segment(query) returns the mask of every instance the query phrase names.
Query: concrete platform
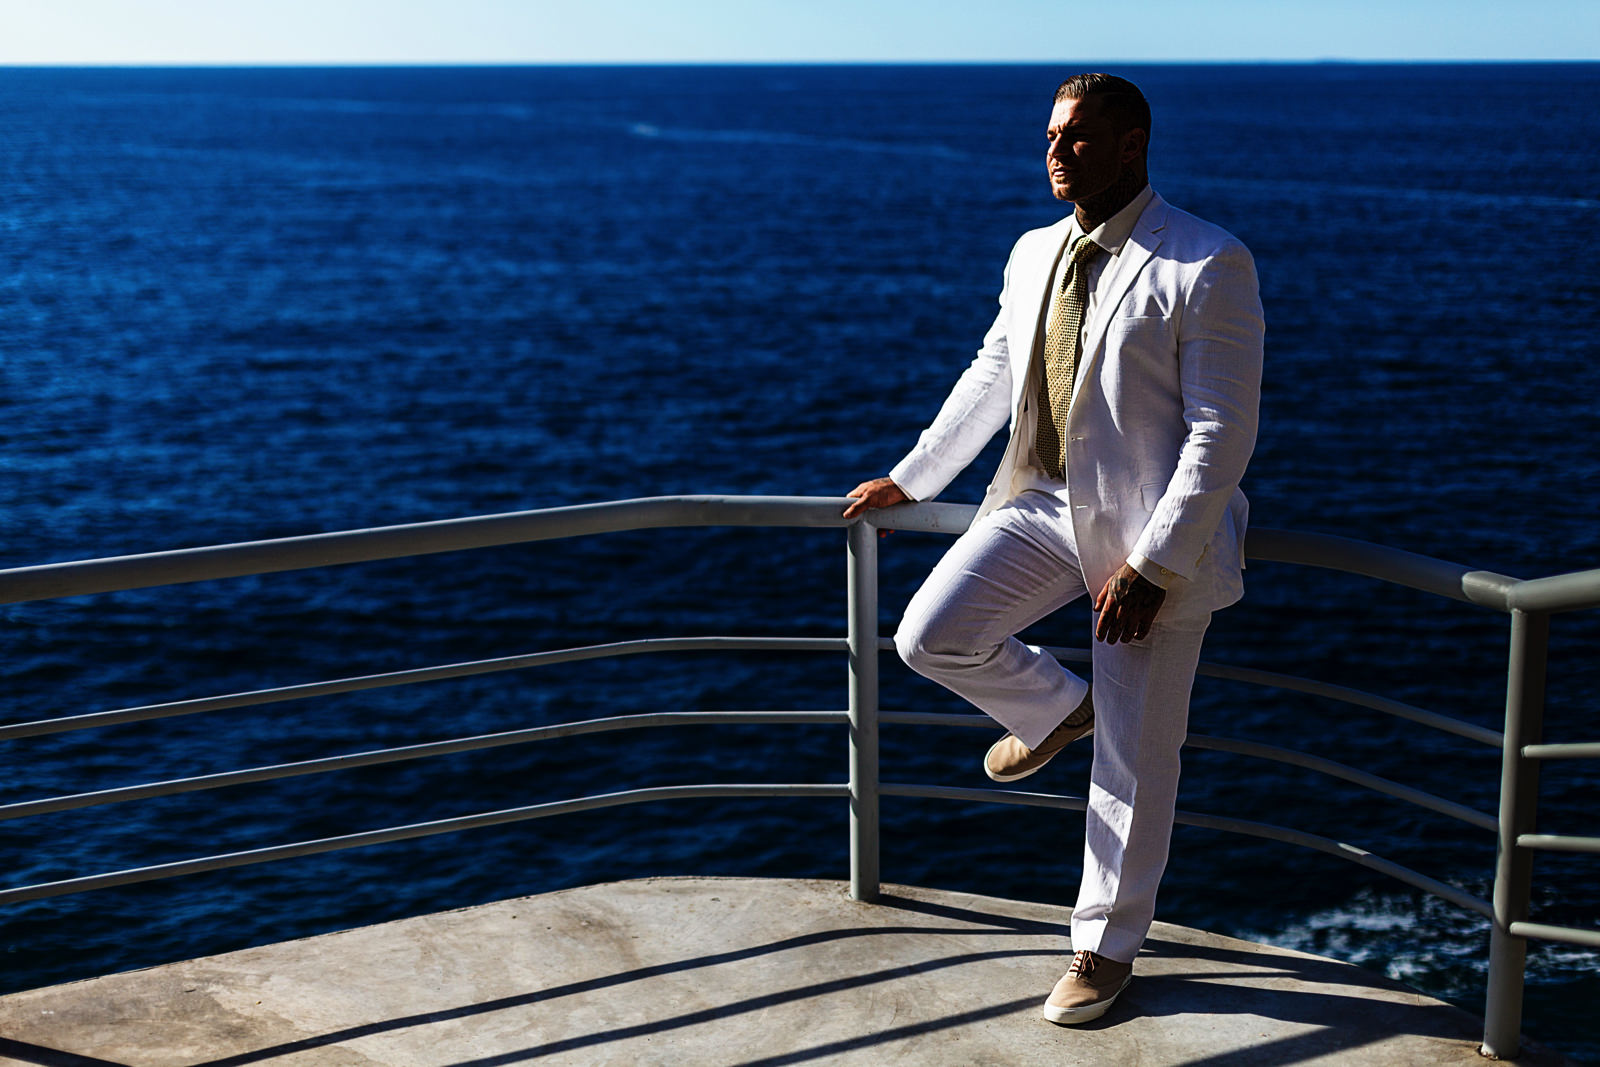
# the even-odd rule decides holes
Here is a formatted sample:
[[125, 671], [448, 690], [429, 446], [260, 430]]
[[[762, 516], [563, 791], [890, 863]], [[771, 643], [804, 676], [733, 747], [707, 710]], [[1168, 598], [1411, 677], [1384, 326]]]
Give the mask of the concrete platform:
[[[0, 1063], [76, 1067], [176, 1067], [269, 1064], [278, 1067], [486, 1067], [517, 1064], [720, 1065], [832, 1064], [997, 1065], [1480, 1065], [1478, 1020], [1360, 968], [1159, 923], [1136, 966], [1136, 980], [1106, 1018], [1072, 1030], [1042, 1021], [1038, 1006], [1067, 963], [1066, 908], [891, 886], [877, 905], [854, 904], [836, 882], [745, 879], [663, 878], [573, 889], [0, 997]], [[1568, 1061], [1530, 1049], [1519, 1062], [1539, 1067]]]

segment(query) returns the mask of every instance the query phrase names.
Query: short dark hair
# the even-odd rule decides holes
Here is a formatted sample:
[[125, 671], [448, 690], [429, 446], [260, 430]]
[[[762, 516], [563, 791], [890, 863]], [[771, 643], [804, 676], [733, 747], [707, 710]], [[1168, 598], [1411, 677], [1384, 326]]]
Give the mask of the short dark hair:
[[1054, 101], [1058, 103], [1066, 99], [1081, 100], [1091, 96], [1100, 97], [1105, 114], [1115, 122], [1119, 133], [1136, 128], [1143, 129], [1149, 139], [1151, 127], [1151, 112], [1147, 101], [1138, 87], [1126, 79], [1106, 73], [1080, 73], [1072, 76], [1063, 81], [1056, 91]]

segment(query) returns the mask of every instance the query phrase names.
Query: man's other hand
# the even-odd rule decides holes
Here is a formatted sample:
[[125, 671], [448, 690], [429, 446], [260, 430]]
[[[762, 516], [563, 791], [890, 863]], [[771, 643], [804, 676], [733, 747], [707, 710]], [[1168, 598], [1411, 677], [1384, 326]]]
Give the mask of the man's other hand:
[[872, 509], [887, 507], [910, 500], [909, 496], [890, 477], [881, 477], [860, 484], [846, 495], [855, 500], [842, 514], [847, 518], [854, 518]]
[[1100, 613], [1095, 630], [1095, 639], [1112, 644], [1142, 639], [1147, 636], [1167, 592], [1142, 576], [1131, 565], [1124, 563], [1105, 584], [1095, 599], [1093, 608]]

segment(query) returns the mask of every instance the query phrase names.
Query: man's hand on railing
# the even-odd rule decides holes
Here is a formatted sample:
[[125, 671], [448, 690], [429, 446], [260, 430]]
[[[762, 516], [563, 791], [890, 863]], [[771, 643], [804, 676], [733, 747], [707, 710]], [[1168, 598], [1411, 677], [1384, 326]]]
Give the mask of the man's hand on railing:
[[842, 514], [847, 518], [854, 518], [872, 509], [887, 507], [910, 500], [909, 495], [889, 477], [880, 477], [860, 484], [845, 495], [856, 500]]

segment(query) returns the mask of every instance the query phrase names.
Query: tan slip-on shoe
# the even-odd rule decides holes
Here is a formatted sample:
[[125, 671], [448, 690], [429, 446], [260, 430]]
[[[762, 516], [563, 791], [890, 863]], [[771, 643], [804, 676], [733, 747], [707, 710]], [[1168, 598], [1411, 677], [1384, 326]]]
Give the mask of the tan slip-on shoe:
[[1080, 950], [1075, 953], [1068, 971], [1056, 984], [1043, 1008], [1043, 1018], [1059, 1025], [1075, 1025], [1096, 1019], [1105, 1014], [1132, 979], [1132, 964], [1113, 960], [1088, 950]]
[[[984, 769], [987, 776], [994, 781], [1005, 783], [1023, 779], [1039, 770], [1056, 754], [1069, 743], [1092, 732], [1094, 720], [1091, 690], [1071, 715], [1051, 732], [1038, 748], [1031, 750], [1009, 733], [990, 747], [984, 759]], [[1075, 725], [1072, 720], [1086, 711], [1088, 715]]]

